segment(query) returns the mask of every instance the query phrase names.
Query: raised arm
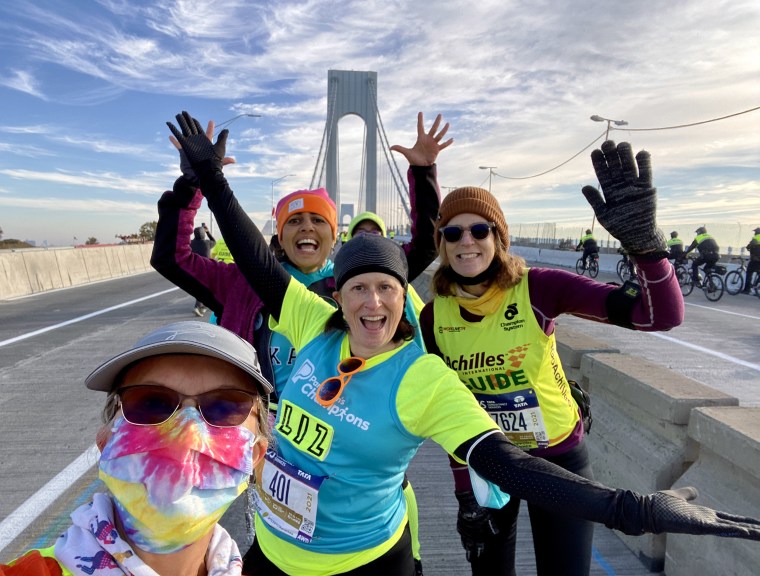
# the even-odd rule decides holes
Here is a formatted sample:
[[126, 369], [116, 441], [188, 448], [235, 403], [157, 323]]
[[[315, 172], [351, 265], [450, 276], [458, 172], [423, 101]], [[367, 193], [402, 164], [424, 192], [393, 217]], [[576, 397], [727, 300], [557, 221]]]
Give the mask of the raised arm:
[[[176, 115], [179, 128], [167, 121], [168, 126], [182, 148], [206, 198], [238, 268], [261, 299], [274, 319], [279, 320], [284, 296], [291, 277], [274, 257], [261, 233], [238, 203], [222, 171], [225, 155], [228, 130], [222, 130], [218, 136], [217, 141], [213, 143], [198, 121], [186, 112]], [[210, 133], [213, 134], [213, 123], [209, 123]]]
[[409, 265], [409, 281], [413, 281], [436, 259], [437, 252], [434, 240], [434, 222], [440, 206], [440, 193], [437, 181], [437, 169], [435, 164], [438, 154], [453, 142], [452, 138], [441, 142], [449, 128], [448, 122], [440, 129], [442, 117], [439, 113], [429, 131], [425, 131], [423, 113], [419, 112], [417, 118], [417, 140], [412, 148], [407, 148], [400, 145], [394, 145], [389, 149], [403, 154], [410, 165], [407, 174], [409, 185], [411, 209], [411, 242], [404, 247]]
[[456, 450], [456, 456], [466, 461], [481, 477], [498, 486], [504, 492], [549, 510], [604, 524], [608, 527], [632, 535], [668, 532], [760, 540], [760, 520], [734, 515], [691, 503], [697, 495], [696, 489], [690, 488], [662, 491], [646, 495], [627, 490], [615, 489], [573, 474], [541, 458], [532, 457], [510, 443], [502, 433], [487, 433], [465, 443]]
[[[681, 323], [683, 316], [683, 300], [673, 268], [667, 262], [668, 251], [665, 238], [656, 221], [657, 191], [653, 184], [650, 153], [642, 150], [634, 157], [630, 144], [623, 142], [617, 145], [611, 141], [607, 141], [590, 155], [602, 192], [591, 186], [584, 186], [582, 192], [594, 211], [599, 222], [609, 233], [620, 241], [622, 247], [639, 265], [639, 285], [627, 283], [621, 288], [610, 292], [605, 303], [607, 322], [625, 327], [642, 329], [655, 323], [651, 316], [655, 304], [667, 305], [678, 311], [676, 326]], [[646, 289], [647, 293], [642, 293], [641, 286]]]

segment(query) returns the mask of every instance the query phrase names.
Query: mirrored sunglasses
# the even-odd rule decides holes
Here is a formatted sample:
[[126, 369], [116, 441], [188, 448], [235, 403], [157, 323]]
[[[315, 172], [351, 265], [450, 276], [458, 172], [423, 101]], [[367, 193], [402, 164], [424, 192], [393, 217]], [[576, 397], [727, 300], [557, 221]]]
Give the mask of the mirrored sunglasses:
[[484, 222], [482, 223], [476, 223], [469, 227], [465, 227], [457, 225], [450, 225], [442, 228], [441, 232], [445, 240], [451, 243], [458, 242], [462, 237], [465, 231], [469, 231], [472, 237], [476, 240], [484, 240], [495, 227], [495, 222]]
[[357, 357], [348, 357], [339, 363], [337, 367], [339, 375], [328, 378], [321, 383], [318, 388], [316, 394], [316, 402], [325, 407], [332, 406], [340, 397], [345, 387], [353, 375], [362, 369], [366, 363], [364, 359]]
[[220, 389], [193, 396], [187, 396], [167, 387], [154, 385], [137, 385], [120, 389], [117, 393], [123, 417], [129, 422], [136, 425], [159, 425], [169, 420], [179, 408], [184, 399], [193, 398], [203, 419], [210, 425], [216, 427], [232, 427], [242, 425], [250, 414], [256, 402], [256, 396], [248, 392], [235, 389]]

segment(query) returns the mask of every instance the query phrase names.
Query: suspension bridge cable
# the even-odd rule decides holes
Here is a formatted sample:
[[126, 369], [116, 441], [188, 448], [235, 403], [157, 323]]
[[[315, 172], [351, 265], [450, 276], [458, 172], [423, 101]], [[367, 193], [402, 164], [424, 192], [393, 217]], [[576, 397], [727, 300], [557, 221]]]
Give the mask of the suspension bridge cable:
[[596, 143], [599, 140], [604, 137], [607, 132], [606, 128], [602, 133], [593, 140], [586, 146], [578, 152], [565, 161], [547, 170], [540, 173], [529, 176], [519, 177], [514, 177], [504, 176], [493, 171], [493, 175], [503, 179], [516, 180], [524, 180], [539, 177], [551, 172], [567, 164]]
[[760, 110], [760, 106], [750, 109], [716, 118], [692, 123], [672, 126], [649, 128], [620, 128], [612, 126], [611, 125], [610, 130], [622, 130], [631, 132], [654, 131], [669, 130], [690, 127], [714, 122]]
[[378, 132], [381, 137], [381, 145], [395, 185], [404, 208], [407, 218], [411, 218], [411, 212], [405, 196], [403, 195], [402, 190], [409, 195], [406, 183], [395, 161], [395, 159], [390, 152], [390, 146], [379, 111], [374, 83], [370, 80], [369, 84], [372, 97], [372, 101], [378, 123]]

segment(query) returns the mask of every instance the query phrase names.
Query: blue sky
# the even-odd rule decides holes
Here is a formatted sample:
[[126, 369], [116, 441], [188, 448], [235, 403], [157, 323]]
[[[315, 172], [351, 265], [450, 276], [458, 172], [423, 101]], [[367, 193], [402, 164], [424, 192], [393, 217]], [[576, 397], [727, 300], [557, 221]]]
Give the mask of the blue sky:
[[[579, 229], [590, 222], [592, 214], [579, 189], [595, 180], [587, 151], [560, 168], [538, 178], [507, 180], [541, 173], [567, 160], [604, 132], [605, 124], [590, 121], [591, 114], [628, 121], [628, 128], [667, 127], [710, 120], [760, 106], [760, 5], [756, 0], [643, 2], [509, 0], [452, 2], [306, 0], [298, 2], [119, 0], [84, 1], [17, 0], [0, 5], [0, 224], [5, 236], [64, 246], [93, 236], [105, 244], [157, 217], [156, 202], [178, 174], [177, 153], [169, 142], [165, 122], [184, 108], [202, 121], [221, 122], [242, 113], [261, 115], [233, 121], [227, 150], [238, 162], [224, 170], [243, 206], [261, 226], [270, 217], [272, 180], [291, 174], [275, 186], [275, 197], [310, 184], [327, 116], [327, 74], [330, 69], [375, 71], [378, 75], [378, 104], [389, 142], [408, 146], [414, 142], [416, 113], [423, 110], [429, 123], [438, 111], [450, 122], [455, 143], [439, 157], [439, 180], [444, 189], [464, 185], [488, 186], [488, 172], [478, 166], [496, 166], [491, 185], [512, 225], [548, 222]], [[666, 227], [676, 226], [690, 239], [695, 224], [708, 223], [745, 232], [760, 224], [760, 110], [693, 127], [659, 131], [612, 131], [612, 137], [651, 151], [660, 200], [659, 221]], [[341, 122], [341, 199], [351, 201], [357, 171], [350, 159], [360, 151], [361, 129], [357, 119]]]

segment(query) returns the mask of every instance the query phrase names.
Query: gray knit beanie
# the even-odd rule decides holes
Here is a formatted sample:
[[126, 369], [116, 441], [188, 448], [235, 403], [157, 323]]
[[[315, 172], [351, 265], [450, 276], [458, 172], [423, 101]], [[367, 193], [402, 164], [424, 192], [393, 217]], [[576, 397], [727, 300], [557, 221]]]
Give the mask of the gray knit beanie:
[[372, 272], [381, 272], [394, 276], [406, 289], [408, 274], [408, 264], [402, 248], [394, 241], [378, 235], [371, 235], [367, 234], [354, 237], [340, 248], [334, 260], [334, 276], [336, 283], [336, 289], [340, 290], [347, 280], [357, 275]]

